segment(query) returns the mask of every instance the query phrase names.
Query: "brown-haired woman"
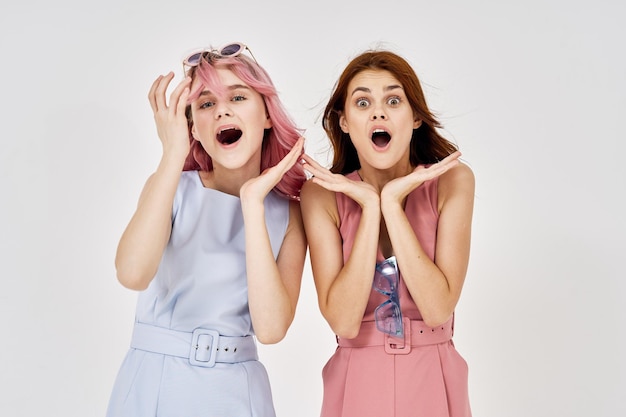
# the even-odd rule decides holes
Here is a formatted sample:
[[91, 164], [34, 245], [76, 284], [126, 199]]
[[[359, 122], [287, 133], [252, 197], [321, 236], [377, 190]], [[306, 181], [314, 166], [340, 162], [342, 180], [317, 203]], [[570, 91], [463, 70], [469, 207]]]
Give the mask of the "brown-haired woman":
[[306, 154], [302, 166], [314, 176], [302, 188], [301, 205], [321, 312], [337, 336], [338, 348], [323, 370], [324, 394], [321, 417], [351, 416], [470, 416], [467, 382], [467, 364], [455, 349], [452, 340], [454, 311], [460, 296], [468, 265], [474, 192], [474, 175], [467, 165], [460, 163], [457, 147], [438, 133], [440, 125], [428, 107], [417, 75], [405, 59], [389, 51], [368, 51], [353, 59], [344, 70], [325, 109], [323, 124], [333, 146], [334, 158], [331, 169], [327, 170]]

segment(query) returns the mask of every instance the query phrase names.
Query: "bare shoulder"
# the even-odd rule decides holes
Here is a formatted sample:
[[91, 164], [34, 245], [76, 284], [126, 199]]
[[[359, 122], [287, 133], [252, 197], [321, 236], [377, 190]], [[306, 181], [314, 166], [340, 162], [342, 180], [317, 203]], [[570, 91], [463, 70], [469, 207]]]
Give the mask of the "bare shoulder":
[[337, 203], [336, 204], [335, 192], [326, 189], [310, 180], [308, 180], [303, 184], [300, 195], [301, 199], [301, 209], [304, 218], [316, 218], [323, 213], [327, 214], [336, 222], [338, 218]]
[[473, 171], [467, 164], [461, 162], [443, 174], [441, 176], [439, 180], [439, 190], [460, 187], [465, 188], [469, 187], [473, 188], [475, 184], [475, 177]]
[[473, 201], [475, 190], [475, 177], [471, 167], [462, 162], [441, 175], [438, 185], [439, 207], [440, 211], [445, 202], [457, 198], [461, 198], [469, 203]]
[[319, 185], [315, 183], [310, 179], [303, 184], [300, 195], [301, 199], [302, 206], [309, 206], [312, 204], [316, 205], [323, 202], [327, 203], [334, 200], [335, 193], [330, 191]]

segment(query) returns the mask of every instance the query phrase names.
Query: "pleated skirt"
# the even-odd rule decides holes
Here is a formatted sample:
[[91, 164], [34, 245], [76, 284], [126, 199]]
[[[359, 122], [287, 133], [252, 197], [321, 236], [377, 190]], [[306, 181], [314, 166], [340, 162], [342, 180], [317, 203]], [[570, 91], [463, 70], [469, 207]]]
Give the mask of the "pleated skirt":
[[108, 417], [275, 417], [275, 414], [269, 380], [265, 367], [258, 361], [250, 361], [234, 363], [219, 363], [211, 368], [192, 366], [187, 359], [134, 349], [130, 349], [124, 360], [115, 382], [107, 412]]
[[423, 346], [413, 346], [411, 352], [407, 355], [386, 353], [383, 346], [359, 347], [338, 347], [323, 369], [322, 374], [324, 386], [321, 417], [471, 417], [468, 390], [468, 368], [466, 362], [457, 351], [451, 340], [443, 343]]

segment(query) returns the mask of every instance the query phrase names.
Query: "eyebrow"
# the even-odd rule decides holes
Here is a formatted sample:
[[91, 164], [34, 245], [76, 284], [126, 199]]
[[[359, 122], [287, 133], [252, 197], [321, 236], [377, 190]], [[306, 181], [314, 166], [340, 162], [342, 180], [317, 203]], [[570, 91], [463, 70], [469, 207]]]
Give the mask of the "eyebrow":
[[[351, 95], [354, 95], [355, 93], [360, 92], [371, 93], [370, 89], [366, 87], [357, 87], [352, 91]], [[402, 89], [404, 88], [400, 85], [389, 85], [384, 88], [383, 91], [387, 92], [396, 89]]]
[[[246, 85], [242, 84], [234, 84], [227, 87], [225, 88], [230, 91], [231, 91], [239, 89], [243, 89], [250, 90], [250, 87]], [[209, 90], [204, 90], [200, 93], [199, 97], [200, 97], [213, 94], [213, 92]]]

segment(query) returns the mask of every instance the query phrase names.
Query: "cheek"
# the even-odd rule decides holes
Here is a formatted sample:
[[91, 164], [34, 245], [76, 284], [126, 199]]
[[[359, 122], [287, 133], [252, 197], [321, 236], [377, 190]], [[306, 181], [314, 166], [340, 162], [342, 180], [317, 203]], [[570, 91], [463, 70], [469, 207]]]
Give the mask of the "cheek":
[[350, 131], [354, 131], [367, 120], [363, 120], [364, 117], [367, 118], [363, 113], [356, 111], [347, 111], [342, 115], [341, 115], [339, 120], [339, 124], [341, 128], [344, 133], [350, 133]]
[[194, 139], [199, 140], [207, 137], [210, 133], [212, 128], [210, 124], [205, 120], [201, 117], [192, 118], [192, 123], [191, 132]]

